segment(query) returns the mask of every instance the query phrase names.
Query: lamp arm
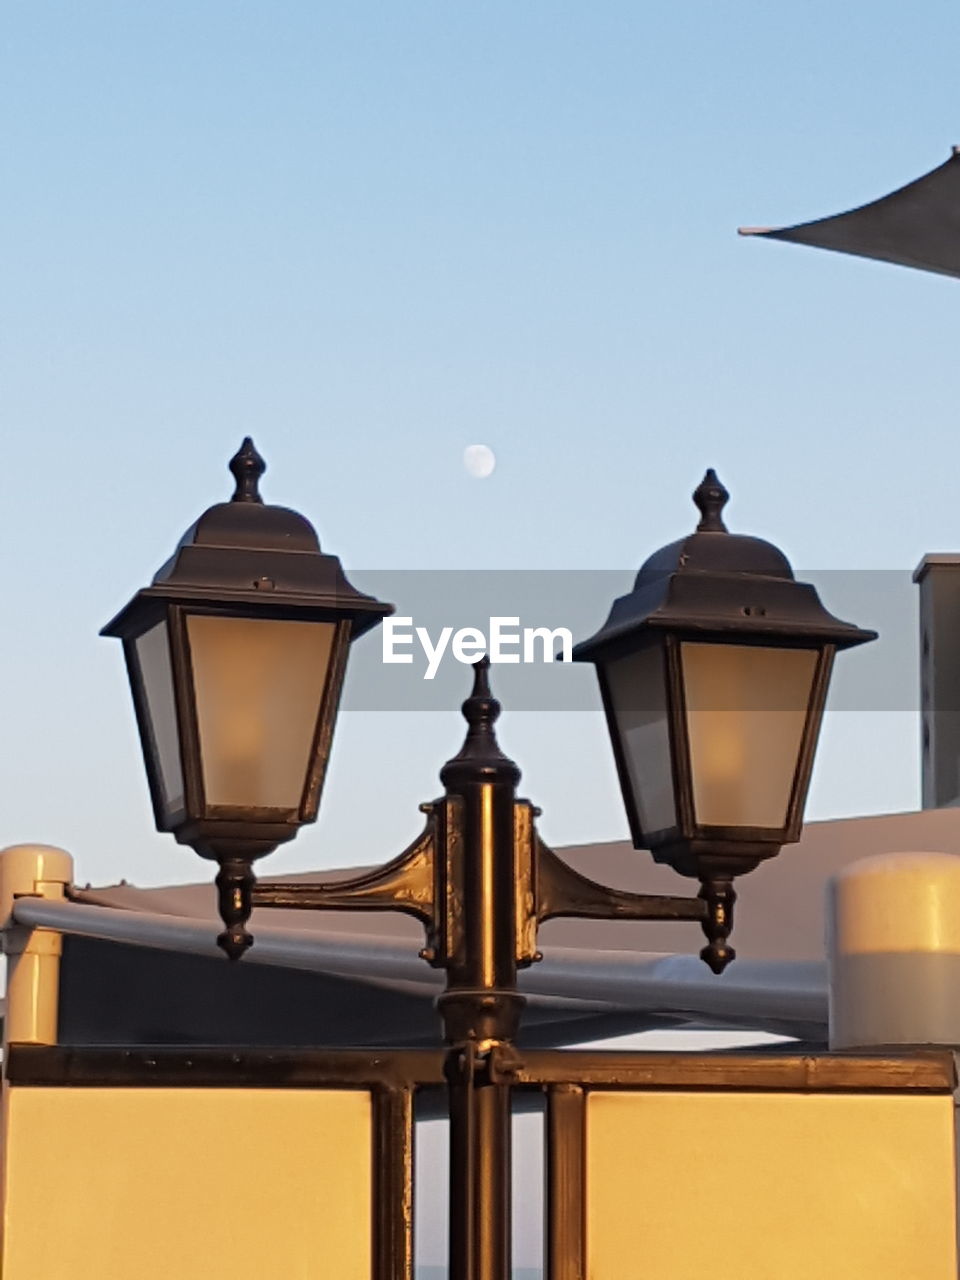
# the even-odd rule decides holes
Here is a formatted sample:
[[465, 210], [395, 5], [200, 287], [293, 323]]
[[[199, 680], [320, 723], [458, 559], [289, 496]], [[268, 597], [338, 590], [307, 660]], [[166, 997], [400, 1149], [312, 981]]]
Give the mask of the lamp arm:
[[261, 881], [251, 889], [251, 907], [327, 910], [396, 910], [413, 916], [429, 927], [434, 920], [434, 879], [435, 849], [434, 822], [431, 818], [422, 834], [402, 853], [381, 867], [349, 879], [324, 883]]
[[537, 917], [539, 922], [558, 917], [634, 920], [687, 920], [705, 922], [708, 917], [708, 904], [701, 898], [633, 893], [604, 885], [578, 873], [538, 838], [537, 843], [538, 878]]

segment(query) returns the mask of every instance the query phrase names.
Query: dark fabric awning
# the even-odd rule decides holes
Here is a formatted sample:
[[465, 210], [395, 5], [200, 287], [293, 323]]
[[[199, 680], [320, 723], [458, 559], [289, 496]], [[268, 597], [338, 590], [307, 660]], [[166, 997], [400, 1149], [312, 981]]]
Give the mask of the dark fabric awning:
[[879, 260], [960, 278], [960, 147], [955, 147], [949, 159], [931, 172], [882, 198], [844, 213], [783, 228], [740, 228], [740, 234], [788, 241]]

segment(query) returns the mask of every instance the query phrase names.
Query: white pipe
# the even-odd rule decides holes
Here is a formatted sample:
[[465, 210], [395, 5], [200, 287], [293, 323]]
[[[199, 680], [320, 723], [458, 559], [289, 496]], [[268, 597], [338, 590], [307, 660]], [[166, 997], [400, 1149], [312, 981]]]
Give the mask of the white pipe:
[[[542, 961], [521, 973], [521, 988], [530, 999], [606, 1006], [609, 1011], [649, 1011], [710, 1021], [721, 1025], [764, 1029], [805, 1037], [823, 1036], [826, 1028], [827, 999], [825, 966], [815, 963], [738, 961], [721, 979], [710, 975], [697, 957], [616, 951], [591, 952], [552, 947]], [[401, 989], [429, 998], [442, 988], [442, 974], [427, 967], [411, 946], [370, 935], [324, 934], [318, 930], [256, 928], [256, 942], [241, 963], [261, 963], [336, 974], [379, 987]], [[18, 923], [111, 941], [203, 955], [221, 955], [215, 943], [216, 924], [207, 921], [66, 902], [20, 898], [13, 909]]]
[[960, 1046], [960, 857], [944, 853], [906, 852], [884, 854], [856, 861], [839, 874], [829, 884], [827, 908], [831, 1048], [842, 1049], [929, 1045]]

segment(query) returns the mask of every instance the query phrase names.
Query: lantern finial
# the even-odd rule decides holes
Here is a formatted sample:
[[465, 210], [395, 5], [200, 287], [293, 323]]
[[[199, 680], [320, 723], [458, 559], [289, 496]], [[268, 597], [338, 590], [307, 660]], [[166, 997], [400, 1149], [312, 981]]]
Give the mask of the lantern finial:
[[490, 658], [485, 654], [473, 664], [474, 680], [471, 694], [462, 705], [462, 712], [469, 726], [468, 736], [487, 739], [491, 746], [495, 745], [494, 724], [499, 717], [501, 708], [498, 700], [493, 697], [490, 686], [489, 677]]
[[697, 532], [727, 532], [722, 516], [722, 511], [729, 499], [729, 493], [718, 478], [714, 469], [710, 468], [706, 472], [703, 480], [693, 494], [693, 499], [701, 514], [701, 519], [697, 527]]
[[473, 664], [474, 676], [474, 683], [470, 698], [484, 698], [488, 699], [492, 697], [489, 680], [490, 659], [488, 654], [484, 654]]
[[247, 502], [263, 504], [259, 491], [259, 481], [266, 469], [266, 464], [257, 451], [250, 437], [245, 437], [239, 450], [230, 461], [229, 468], [236, 481], [236, 487], [231, 502]]
[[461, 710], [468, 726], [466, 737], [459, 753], [445, 764], [440, 775], [444, 785], [454, 789], [464, 781], [489, 780], [494, 774], [519, 780], [520, 771], [514, 762], [504, 755], [497, 741], [495, 725], [501, 711], [501, 704], [492, 694], [488, 675], [490, 664], [489, 655], [484, 655], [473, 664], [474, 679], [471, 694], [462, 704]]

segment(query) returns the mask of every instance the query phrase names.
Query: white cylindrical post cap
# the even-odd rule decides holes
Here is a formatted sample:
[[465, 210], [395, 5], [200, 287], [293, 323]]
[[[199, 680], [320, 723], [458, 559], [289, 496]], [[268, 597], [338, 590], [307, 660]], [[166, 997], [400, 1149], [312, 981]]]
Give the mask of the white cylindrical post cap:
[[939, 852], [905, 852], [876, 855], [851, 864], [829, 883], [827, 909], [827, 943], [830, 978], [830, 1048], [843, 1049], [904, 1045], [960, 1045], [960, 857]]
[[0, 928], [8, 922], [15, 896], [43, 893], [39, 886], [72, 884], [74, 869], [72, 856], [64, 850], [53, 846], [38, 844], [22, 844], [10, 846], [0, 850]]

